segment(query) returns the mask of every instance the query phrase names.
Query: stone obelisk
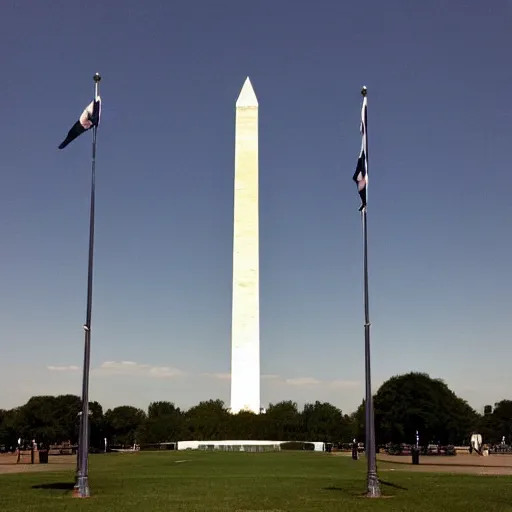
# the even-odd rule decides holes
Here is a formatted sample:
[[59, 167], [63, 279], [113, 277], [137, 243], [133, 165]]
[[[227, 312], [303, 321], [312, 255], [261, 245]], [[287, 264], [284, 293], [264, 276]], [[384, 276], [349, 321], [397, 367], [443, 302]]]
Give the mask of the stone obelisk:
[[236, 103], [235, 154], [234, 199], [233, 268], [232, 315], [231, 399], [231, 412], [236, 413], [242, 410], [260, 413], [260, 355], [259, 294], [259, 199], [258, 129], [258, 102], [249, 77], [247, 77]]

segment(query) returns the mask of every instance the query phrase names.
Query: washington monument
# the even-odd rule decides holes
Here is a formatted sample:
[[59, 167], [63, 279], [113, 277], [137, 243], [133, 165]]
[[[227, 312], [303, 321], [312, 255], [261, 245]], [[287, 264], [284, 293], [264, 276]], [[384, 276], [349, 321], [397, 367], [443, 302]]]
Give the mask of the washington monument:
[[260, 413], [260, 355], [259, 294], [259, 249], [258, 138], [258, 102], [249, 78], [247, 77], [236, 103], [234, 199], [233, 266], [232, 314], [231, 400], [231, 413], [237, 413], [242, 410]]

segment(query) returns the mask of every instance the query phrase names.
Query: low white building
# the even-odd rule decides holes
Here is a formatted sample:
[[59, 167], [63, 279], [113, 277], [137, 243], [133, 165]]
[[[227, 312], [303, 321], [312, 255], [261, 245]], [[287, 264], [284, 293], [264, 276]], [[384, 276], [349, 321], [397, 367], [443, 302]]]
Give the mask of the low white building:
[[[177, 450], [191, 450], [226, 451], [244, 451], [253, 452], [276, 451], [281, 451], [281, 444], [287, 443], [289, 441], [271, 441], [249, 440], [233, 440], [211, 441], [194, 441], [179, 441], [177, 444]], [[325, 451], [325, 442], [307, 442], [308, 444], [312, 444], [314, 447], [314, 451]]]

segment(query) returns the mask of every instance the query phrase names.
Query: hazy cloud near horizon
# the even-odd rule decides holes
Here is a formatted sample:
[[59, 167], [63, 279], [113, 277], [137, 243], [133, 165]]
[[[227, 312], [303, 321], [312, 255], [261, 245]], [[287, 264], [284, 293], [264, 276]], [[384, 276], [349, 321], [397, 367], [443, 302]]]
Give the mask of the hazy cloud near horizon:
[[[230, 381], [231, 377], [229, 372], [191, 374], [183, 370], [167, 366], [157, 366], [149, 364], [123, 360], [121, 361], [105, 361], [98, 366], [91, 368], [91, 375], [96, 376], [124, 376], [154, 378], [203, 377], [225, 381]], [[360, 385], [359, 381], [341, 380], [327, 380], [323, 381], [312, 377], [295, 377], [285, 378], [275, 374], [261, 374], [261, 381], [270, 381], [296, 387], [325, 386], [341, 388], [354, 388]], [[46, 365], [47, 370], [51, 372], [69, 373], [81, 372], [80, 367], [76, 365]]]
[[[105, 409], [121, 405], [133, 405], [146, 410], [151, 401], [166, 400], [171, 401], [184, 408], [192, 406], [203, 400], [221, 398], [229, 407], [230, 385], [230, 376], [229, 372], [199, 373], [189, 372], [166, 365], [120, 361], [106, 361], [91, 368], [91, 400], [98, 400]], [[262, 406], [285, 400], [294, 400], [300, 405], [317, 400], [330, 402], [349, 414], [359, 406], [364, 396], [364, 385], [363, 381], [337, 379], [325, 380], [309, 376], [284, 377], [276, 374], [263, 374], [261, 378]], [[7, 409], [24, 404], [31, 396], [46, 394], [55, 395], [68, 393], [79, 395], [81, 390], [82, 368], [74, 364], [40, 366], [12, 366], [9, 371], [0, 373], [0, 386], [6, 390], [8, 381], [10, 393], [1, 397], [0, 408]], [[467, 387], [458, 382], [445, 379], [449, 387], [466, 400], [477, 410], [482, 411], [484, 405], [507, 397], [506, 390], [492, 382], [477, 386]], [[374, 377], [374, 392], [385, 379]]]

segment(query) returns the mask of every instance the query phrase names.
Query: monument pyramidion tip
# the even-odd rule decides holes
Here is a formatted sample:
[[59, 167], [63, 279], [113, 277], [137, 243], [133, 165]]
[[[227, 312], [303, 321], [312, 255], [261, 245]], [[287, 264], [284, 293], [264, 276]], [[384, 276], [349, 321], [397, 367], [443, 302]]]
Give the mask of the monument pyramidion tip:
[[241, 91], [236, 103], [236, 107], [258, 107], [258, 101], [249, 77], [247, 77]]

